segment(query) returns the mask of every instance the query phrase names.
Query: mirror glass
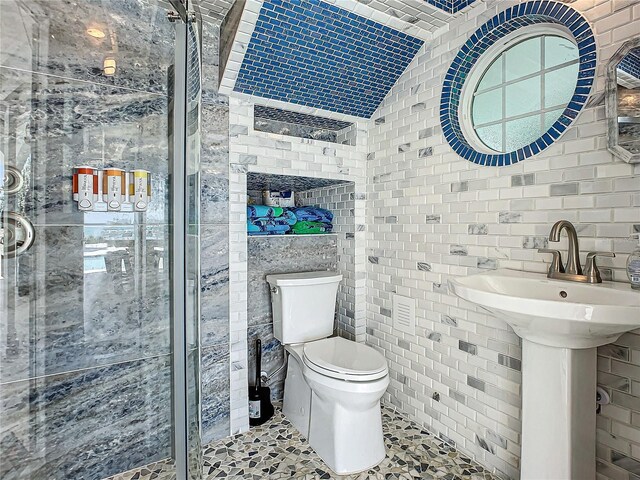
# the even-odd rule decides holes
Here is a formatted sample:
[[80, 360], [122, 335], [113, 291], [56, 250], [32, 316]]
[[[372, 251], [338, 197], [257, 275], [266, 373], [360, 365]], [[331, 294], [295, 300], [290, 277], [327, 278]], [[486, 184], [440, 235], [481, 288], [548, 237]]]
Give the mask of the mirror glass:
[[618, 134], [618, 146], [634, 155], [640, 154], [640, 47], [636, 47], [627, 52], [618, 63], [616, 67], [617, 112]]

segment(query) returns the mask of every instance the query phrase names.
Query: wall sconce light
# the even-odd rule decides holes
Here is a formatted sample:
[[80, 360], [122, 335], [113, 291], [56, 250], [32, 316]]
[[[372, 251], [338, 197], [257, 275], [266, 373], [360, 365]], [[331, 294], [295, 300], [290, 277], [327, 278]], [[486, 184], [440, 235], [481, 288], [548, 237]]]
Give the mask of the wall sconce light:
[[103, 66], [103, 72], [105, 76], [111, 76], [115, 75], [116, 71], [116, 62], [115, 58], [111, 57], [107, 57], [104, 59]]

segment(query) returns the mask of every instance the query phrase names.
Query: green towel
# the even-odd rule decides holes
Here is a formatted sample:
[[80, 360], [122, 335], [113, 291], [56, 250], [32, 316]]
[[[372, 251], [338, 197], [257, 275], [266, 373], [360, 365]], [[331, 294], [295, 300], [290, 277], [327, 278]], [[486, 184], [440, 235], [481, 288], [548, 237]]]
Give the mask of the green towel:
[[331, 224], [309, 221], [299, 221], [293, 225], [292, 229], [292, 233], [297, 234], [311, 234], [326, 233], [331, 232], [332, 228]]

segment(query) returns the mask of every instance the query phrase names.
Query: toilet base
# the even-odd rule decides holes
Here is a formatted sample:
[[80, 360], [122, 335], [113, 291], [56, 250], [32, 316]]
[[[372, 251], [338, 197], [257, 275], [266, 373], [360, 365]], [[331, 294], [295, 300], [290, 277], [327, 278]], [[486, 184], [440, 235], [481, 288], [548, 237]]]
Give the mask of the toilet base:
[[386, 456], [382, 426], [382, 420], [379, 400], [372, 403], [363, 410], [346, 408], [323, 395], [317, 395], [313, 392], [312, 397], [312, 412], [310, 425], [309, 442], [316, 452], [335, 473], [342, 475], [357, 473], [369, 469], [380, 463]]
[[367, 470], [380, 463], [386, 456], [382, 426], [382, 418], [380, 400], [389, 383], [388, 375], [380, 379], [366, 382], [348, 382], [324, 376], [304, 366], [299, 356], [294, 353], [294, 348], [288, 347], [290, 354], [284, 396], [283, 413], [308, 441], [311, 446], [332, 471], [341, 475], [352, 474]]
[[[285, 380], [283, 406], [282, 410], [284, 415], [302, 435], [307, 439], [309, 438], [309, 431], [311, 404], [312, 395], [311, 390], [304, 377], [300, 364], [292, 353], [288, 358], [287, 372]], [[290, 347], [285, 348], [291, 353]]]

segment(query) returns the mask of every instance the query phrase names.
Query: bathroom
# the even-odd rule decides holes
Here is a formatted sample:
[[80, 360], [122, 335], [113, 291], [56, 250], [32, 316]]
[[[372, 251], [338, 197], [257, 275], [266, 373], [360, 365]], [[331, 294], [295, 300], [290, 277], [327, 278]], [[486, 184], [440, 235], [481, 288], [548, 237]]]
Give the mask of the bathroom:
[[[637, 263], [633, 263], [640, 235], [640, 2], [636, 0], [0, 0], [0, 480], [36, 479], [82, 480], [269, 478], [640, 479], [640, 295]], [[274, 212], [329, 212], [330, 219], [316, 226], [301, 217], [276, 233]], [[252, 406], [260, 339], [260, 419]], [[267, 217], [252, 218], [249, 207], [264, 207]], [[288, 335], [323, 329], [307, 339]], [[298, 232], [296, 223], [321, 230]], [[283, 302], [301, 315], [287, 315]]]

